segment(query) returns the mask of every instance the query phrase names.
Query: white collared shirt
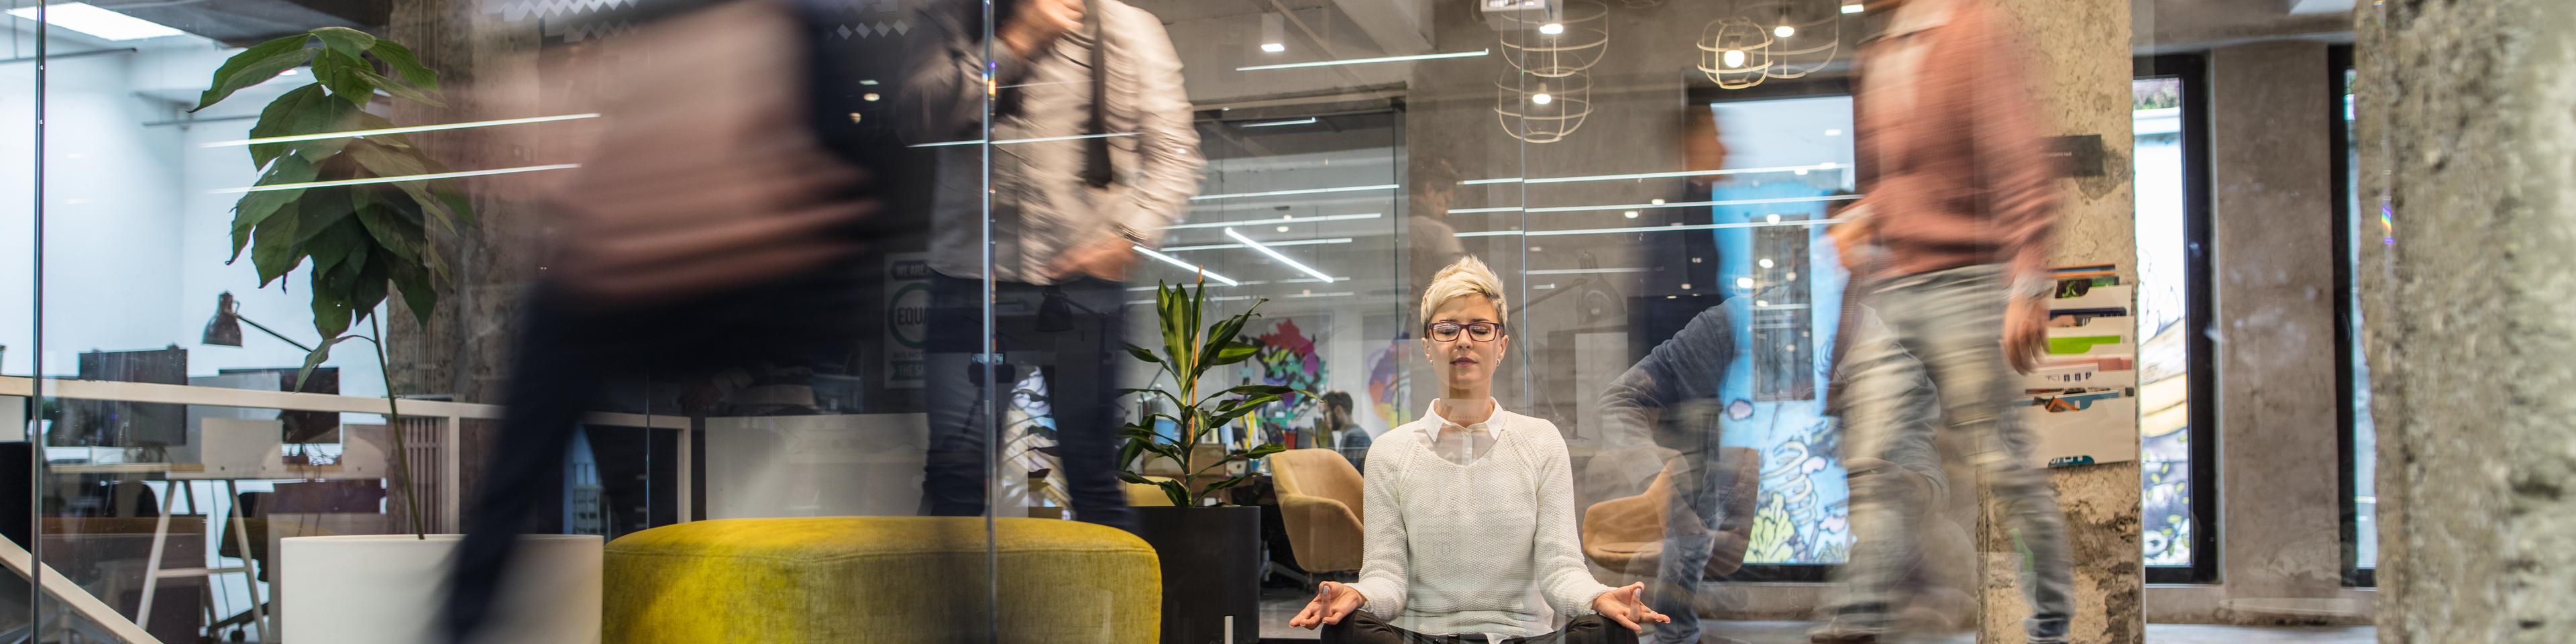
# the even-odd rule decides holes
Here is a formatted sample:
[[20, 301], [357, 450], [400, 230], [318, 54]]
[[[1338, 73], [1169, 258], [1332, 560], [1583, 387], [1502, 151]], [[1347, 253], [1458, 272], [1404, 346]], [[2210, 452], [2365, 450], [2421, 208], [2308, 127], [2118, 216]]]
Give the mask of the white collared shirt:
[[[1424, 417], [1432, 421], [1424, 430], [1431, 438], [1431, 448], [1434, 453], [1453, 463], [1467, 465], [1486, 456], [1498, 439], [1502, 430], [1494, 426], [1492, 416], [1485, 421], [1462, 425], [1439, 415], [1439, 406], [1436, 402]], [[1499, 412], [1499, 404], [1489, 398], [1488, 402]]]

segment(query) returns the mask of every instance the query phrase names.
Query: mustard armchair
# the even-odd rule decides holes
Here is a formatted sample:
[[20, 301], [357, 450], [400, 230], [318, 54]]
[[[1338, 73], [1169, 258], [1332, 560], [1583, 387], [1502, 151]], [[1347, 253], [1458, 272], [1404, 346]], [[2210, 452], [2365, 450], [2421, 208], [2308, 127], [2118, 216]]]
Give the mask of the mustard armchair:
[[1312, 574], [1360, 570], [1363, 558], [1363, 477], [1340, 452], [1329, 449], [1312, 448], [1283, 451], [1268, 457], [1279, 508], [1297, 566]]
[[[1666, 465], [1642, 494], [1595, 503], [1586, 511], [1581, 528], [1583, 549], [1589, 561], [1619, 577], [1652, 579], [1659, 565], [1673, 487], [1671, 477], [1675, 460]], [[1721, 448], [1717, 476], [1732, 476], [1733, 485], [1723, 493], [1721, 522], [1705, 572], [1712, 576], [1730, 574], [1740, 568], [1747, 551], [1759, 487], [1759, 454], [1749, 448]]]

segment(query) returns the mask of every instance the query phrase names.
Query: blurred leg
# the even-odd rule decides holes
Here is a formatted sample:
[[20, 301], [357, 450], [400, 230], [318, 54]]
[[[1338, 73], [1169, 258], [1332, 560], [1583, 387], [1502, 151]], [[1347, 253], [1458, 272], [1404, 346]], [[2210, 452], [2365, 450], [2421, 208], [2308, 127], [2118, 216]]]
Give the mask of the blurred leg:
[[444, 621], [452, 641], [465, 641], [489, 616], [498, 586], [509, 565], [512, 547], [549, 477], [557, 476], [580, 413], [597, 396], [604, 366], [595, 347], [612, 344], [596, 336], [597, 331], [559, 304], [565, 299], [549, 295], [544, 286], [527, 300], [532, 309], [513, 355], [515, 361], [507, 399], [509, 408], [498, 435], [511, 437], [513, 449], [497, 450], [474, 504], [470, 528], [458, 547], [452, 569]]
[[2033, 643], [2063, 642], [2071, 609], [2071, 572], [2063, 532], [2063, 518], [2045, 471], [2029, 463], [2030, 438], [2010, 410], [2019, 390], [2000, 343], [2005, 300], [1999, 269], [1983, 266], [1938, 273], [1918, 299], [1913, 312], [1921, 326], [1920, 347], [1941, 397], [1943, 414], [1950, 429], [1975, 439], [1974, 462], [1987, 473], [2025, 557], [2022, 585], [2033, 612], [2026, 626]]
[[1931, 481], [1937, 480], [1937, 455], [1932, 478], [1908, 465], [1921, 465], [1934, 452], [1930, 425], [1908, 420], [1921, 416], [1912, 406], [1926, 399], [1923, 367], [1906, 348], [1906, 330], [1901, 319], [1882, 320], [1873, 313], [1905, 305], [1881, 297], [1877, 307], [1859, 312], [1864, 317], [1845, 357], [1845, 369], [1852, 379], [1845, 392], [1843, 452], [1851, 498], [1849, 520], [1855, 540], [1846, 565], [1840, 570], [1840, 593], [1824, 608], [1824, 623], [1813, 631], [1820, 636], [1860, 636], [1886, 633], [1900, 598], [1900, 586], [1919, 564], [1918, 533]]

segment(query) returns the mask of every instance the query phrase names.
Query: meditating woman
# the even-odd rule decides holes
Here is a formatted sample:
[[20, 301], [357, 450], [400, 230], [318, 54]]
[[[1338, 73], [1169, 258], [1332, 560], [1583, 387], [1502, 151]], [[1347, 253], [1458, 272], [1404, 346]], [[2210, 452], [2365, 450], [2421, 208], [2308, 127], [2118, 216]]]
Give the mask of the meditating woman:
[[[1437, 273], [1419, 305], [1424, 350], [1444, 388], [1423, 417], [1380, 435], [1369, 450], [1365, 489], [1365, 557], [1357, 583], [1322, 582], [1318, 595], [1290, 622], [1294, 627], [1319, 628], [1326, 644], [1409, 644], [1437, 642], [1528, 644], [1635, 643], [1642, 623], [1670, 621], [1641, 602], [1642, 583], [1612, 589], [1591, 577], [1580, 554], [1574, 515], [1569, 457], [1562, 436], [1551, 422], [1502, 410], [1491, 396], [1493, 377], [1507, 353], [1506, 304], [1498, 279], [1481, 261], [1468, 256]], [[1563, 628], [1551, 630], [1552, 615], [1570, 620]]]

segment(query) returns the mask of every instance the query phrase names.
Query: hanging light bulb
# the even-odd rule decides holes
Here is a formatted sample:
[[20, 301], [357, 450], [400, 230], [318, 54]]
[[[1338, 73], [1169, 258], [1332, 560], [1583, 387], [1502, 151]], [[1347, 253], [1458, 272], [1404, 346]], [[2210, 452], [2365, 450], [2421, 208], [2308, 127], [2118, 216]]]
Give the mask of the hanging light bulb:
[[1539, 105], [1546, 105], [1553, 102], [1553, 98], [1549, 93], [1541, 92], [1532, 95], [1530, 99], [1532, 103]]
[[1730, 49], [1722, 53], [1722, 62], [1724, 66], [1731, 69], [1743, 67], [1746, 57], [1745, 51], [1738, 49]]
[[1538, 29], [1539, 32], [1546, 35], [1558, 35], [1564, 33], [1564, 25], [1559, 23], [1552, 22], [1541, 25]]
[[1795, 34], [1796, 30], [1794, 26], [1786, 24], [1782, 24], [1773, 30], [1775, 36], [1781, 38], [1787, 38], [1791, 37]]

